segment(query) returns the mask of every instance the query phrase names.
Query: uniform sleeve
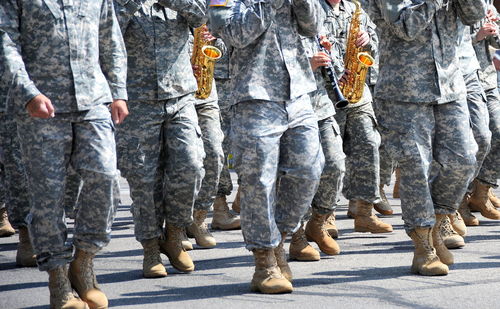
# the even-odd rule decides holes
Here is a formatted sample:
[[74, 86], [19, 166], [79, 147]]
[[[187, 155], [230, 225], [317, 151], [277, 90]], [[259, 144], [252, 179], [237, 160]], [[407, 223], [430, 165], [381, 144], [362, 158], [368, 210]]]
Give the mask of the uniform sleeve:
[[218, 35], [223, 38], [226, 43], [237, 48], [243, 48], [255, 42], [269, 27], [273, 23], [277, 8], [281, 7], [283, 0], [261, 0], [247, 4], [243, 1], [234, 2], [234, 6], [218, 7], [209, 7], [209, 13], [210, 23]]
[[159, 0], [158, 3], [163, 6], [167, 8], [171, 9], [175, 11], [185, 18], [191, 27], [196, 28], [206, 23], [207, 18], [206, 15], [206, 0]]
[[99, 58], [102, 70], [107, 80], [114, 100], [119, 99], [127, 100], [126, 84], [127, 70], [127, 57], [122, 35], [120, 29], [114, 10], [113, 2], [110, 0], [104, 0], [101, 15], [99, 30]]
[[457, 9], [457, 12], [460, 18], [465, 25], [472, 25], [485, 17], [487, 9], [487, 5], [484, 0], [476, 0], [472, 1], [468, 0], [455, 0], [455, 4]]
[[368, 49], [374, 58], [378, 52], [378, 48], [379, 40], [378, 36], [375, 30], [376, 26], [372, 21], [368, 15], [363, 11], [362, 15], [363, 17], [364, 22], [364, 26], [367, 32], [370, 37], [370, 41], [366, 47], [367, 51]]
[[322, 22], [324, 19], [324, 11], [320, 5], [319, 1], [309, 0], [293, 0], [292, 4], [295, 16], [299, 26], [299, 34], [310, 37], [315, 35], [319, 32]]
[[142, 5], [146, 0], [114, 0], [114, 4], [116, 16], [120, 25], [122, 33], [125, 33], [129, 23], [134, 14], [140, 9]]
[[6, 0], [0, 7], [0, 62], [2, 62], [2, 78], [6, 80], [11, 80], [18, 88], [20, 99], [16, 104], [22, 104], [22, 107], [33, 98], [41, 93], [30, 78], [24, 64], [21, 53], [19, 25], [19, 14], [20, 10], [16, 0]]
[[374, 21], [376, 22], [385, 21], [392, 33], [401, 39], [409, 41], [414, 40], [431, 22], [435, 14], [442, 6], [442, 0], [425, 0], [415, 4], [410, 4], [406, 1], [394, 0], [374, 0], [377, 7], [377, 9], [371, 11], [375, 12]]

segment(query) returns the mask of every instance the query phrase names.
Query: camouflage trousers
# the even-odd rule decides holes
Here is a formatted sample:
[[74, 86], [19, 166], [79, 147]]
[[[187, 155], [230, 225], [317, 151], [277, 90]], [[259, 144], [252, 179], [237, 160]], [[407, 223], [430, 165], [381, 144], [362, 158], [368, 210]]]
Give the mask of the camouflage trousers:
[[[488, 108], [485, 94], [480, 81], [476, 72], [463, 77], [467, 87], [467, 101], [473, 135], [478, 147], [478, 151], [476, 155], [476, 162], [477, 166], [475, 171], [474, 178], [479, 174], [482, 165], [491, 148], [491, 132], [489, 128], [489, 121]], [[472, 192], [473, 187], [471, 182], [467, 191]]]
[[407, 232], [417, 227], [429, 227], [435, 224], [435, 214], [450, 214], [455, 212], [466, 191], [467, 185], [472, 179], [476, 165], [476, 158], [477, 146], [474, 140], [469, 122], [469, 113], [465, 99], [444, 104], [416, 103], [380, 101], [380, 110], [379, 127], [382, 134], [383, 141], [392, 157], [401, 168], [400, 192], [403, 218]]
[[236, 168], [240, 182], [241, 223], [243, 236], [248, 250], [259, 248], [272, 248], [277, 246], [281, 240], [281, 233], [293, 233], [298, 227], [301, 219], [311, 204], [320, 180], [324, 159], [319, 140], [317, 120], [307, 94], [297, 99], [284, 102], [259, 101], [255, 100], [242, 102], [232, 106], [231, 139], [236, 162]]
[[83, 180], [81, 196], [81, 207], [75, 219], [73, 245], [81, 250], [96, 253], [110, 241], [111, 227], [119, 199], [114, 133], [114, 126], [106, 105], [100, 105], [92, 110], [78, 113], [58, 114], [53, 119], [38, 119], [23, 115], [17, 118], [22, 152], [27, 174], [31, 206], [27, 221], [31, 239], [37, 258], [37, 262], [40, 270], [47, 271], [71, 261], [74, 249], [67, 242], [67, 230], [65, 222], [63, 201], [68, 170], [70, 164]]
[[351, 200], [359, 199], [371, 203], [376, 203], [380, 201], [379, 185], [380, 181], [379, 149], [381, 142], [380, 135], [376, 128], [376, 120], [371, 103], [365, 105], [338, 110], [335, 119], [339, 125], [343, 141], [343, 148], [346, 155], [346, 173], [342, 192], [346, 199]]
[[219, 184], [219, 178], [223, 167], [224, 159], [224, 153], [222, 147], [222, 142], [224, 138], [221, 128], [221, 117], [217, 101], [207, 102], [208, 103], [198, 104], [195, 106], [198, 117], [198, 122], [201, 129], [204, 152], [206, 156], [203, 162], [205, 173], [199, 193], [194, 205], [194, 209], [199, 210], [210, 210], [215, 200]]
[[69, 168], [66, 183], [64, 199], [64, 207], [66, 216], [70, 217], [74, 217], [77, 210], [78, 210], [79, 198], [80, 193], [83, 186], [83, 182], [78, 173], [71, 168]]
[[22, 161], [22, 157], [17, 130], [17, 125], [14, 116], [10, 114], [0, 114], [0, 161], [3, 165], [2, 173], [4, 182], [2, 185], [4, 193], [4, 201], [7, 208], [10, 223], [17, 228], [27, 225], [25, 220], [30, 211], [29, 197], [28, 192], [27, 182], [24, 165]]
[[193, 206], [199, 191], [204, 174], [203, 161], [204, 156], [200, 130], [194, 105], [194, 96], [190, 94], [179, 98], [160, 101], [134, 101], [129, 104], [130, 115], [122, 125], [117, 130], [118, 164], [120, 171], [129, 183], [135, 232], [135, 237], [139, 242], [160, 236], [164, 220], [170, 224], [181, 227], [191, 224]]
[[322, 172], [318, 189], [312, 201], [312, 209], [316, 212], [322, 215], [331, 213], [335, 210], [337, 202], [342, 186], [342, 182], [345, 172], [345, 155], [342, 148], [342, 139], [340, 135], [340, 129], [333, 116], [328, 118], [318, 121], [321, 147], [325, 158], [325, 164]]
[[230, 105], [231, 95], [231, 87], [229, 79], [218, 79], [216, 81], [219, 100], [218, 102], [219, 104], [221, 116], [221, 128], [224, 135], [222, 145], [224, 156], [224, 161], [223, 168], [220, 175], [219, 185], [217, 195], [220, 196], [226, 196], [230, 195], [233, 190], [233, 186], [228, 166], [227, 156], [231, 154], [229, 133], [230, 135], [231, 121]]
[[[387, 151], [385, 145], [381, 142], [379, 149], [380, 173], [380, 183], [386, 186], [390, 186], [392, 174], [397, 167], [397, 163], [392, 160], [390, 155]], [[378, 109], [377, 100], [373, 100], [373, 109], [376, 117], [378, 117]], [[371, 93], [374, 93], [373, 87], [370, 87]]]
[[491, 132], [491, 149], [484, 160], [481, 168], [477, 177], [478, 180], [490, 186], [498, 187], [497, 181], [500, 177], [500, 96], [497, 88], [486, 91], [488, 114], [489, 112], [489, 128]]

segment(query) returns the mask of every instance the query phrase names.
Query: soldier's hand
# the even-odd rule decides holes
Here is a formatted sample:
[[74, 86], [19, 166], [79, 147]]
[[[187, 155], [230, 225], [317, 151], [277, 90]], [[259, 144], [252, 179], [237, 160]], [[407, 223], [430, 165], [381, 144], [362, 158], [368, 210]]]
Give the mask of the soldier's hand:
[[310, 63], [313, 71], [316, 71], [319, 67], [323, 66], [327, 66], [331, 63], [331, 59], [330, 58], [326, 53], [322, 52], [318, 52], [311, 58]]
[[368, 33], [366, 31], [360, 30], [358, 34], [358, 36], [355, 43], [357, 48], [366, 46], [369, 42], [370, 41], [370, 37]]
[[485, 39], [487, 37], [493, 35], [497, 35], [498, 33], [498, 26], [492, 23], [485, 23], [481, 29], [478, 32], [476, 36], [476, 41], [481, 41]]
[[26, 104], [26, 108], [28, 112], [31, 117], [48, 119], [55, 116], [55, 111], [53, 106], [49, 98], [42, 94], [39, 94], [32, 99]]
[[494, 7], [490, 7], [487, 11], [486, 18], [491, 21], [494, 22], [498, 20], [496, 8], [493, 6]]
[[341, 86], [345, 85], [348, 81], [349, 74], [350, 74], [349, 70], [345, 70], [344, 74], [343, 74], [339, 80], [339, 85]]
[[127, 104], [124, 100], [114, 100], [111, 105], [111, 113], [112, 119], [115, 124], [121, 124], [128, 115], [129, 113], [128, 109]]
[[331, 51], [333, 45], [332, 42], [330, 42], [326, 36], [322, 35], [321, 37], [320, 35], [320, 43], [326, 50]]

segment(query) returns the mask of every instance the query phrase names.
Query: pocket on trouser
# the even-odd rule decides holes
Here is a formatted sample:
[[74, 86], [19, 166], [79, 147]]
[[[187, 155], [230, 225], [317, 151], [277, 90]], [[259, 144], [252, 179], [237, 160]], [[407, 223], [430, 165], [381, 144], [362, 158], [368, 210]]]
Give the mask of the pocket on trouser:
[[139, 168], [144, 165], [144, 161], [145, 155], [141, 147], [140, 139], [137, 137], [124, 134], [122, 132], [117, 135], [117, 158], [118, 168], [124, 177], [128, 177], [133, 170]]

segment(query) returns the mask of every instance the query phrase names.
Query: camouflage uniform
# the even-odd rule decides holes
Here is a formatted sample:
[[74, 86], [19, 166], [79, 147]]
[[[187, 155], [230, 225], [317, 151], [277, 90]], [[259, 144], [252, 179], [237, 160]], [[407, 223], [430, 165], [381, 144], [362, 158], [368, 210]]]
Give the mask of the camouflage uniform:
[[[488, 127], [489, 122], [489, 118], [485, 94], [478, 76], [478, 71], [480, 68], [472, 42], [470, 31], [470, 27], [466, 26], [459, 22], [459, 39], [457, 43], [460, 69], [467, 87], [467, 103], [470, 115], [470, 121], [473, 132], [474, 139], [478, 146], [478, 151], [476, 156], [477, 166], [474, 179], [479, 172], [483, 162], [491, 147], [491, 132]], [[472, 182], [468, 190], [472, 193]]]
[[166, 0], [154, 1], [150, 0], [130, 1], [115, 1], [118, 18], [127, 48], [129, 69], [127, 83], [130, 100], [129, 105], [130, 115], [118, 130], [117, 136], [119, 169], [130, 184], [136, 240], [142, 241], [160, 237], [164, 215], [167, 223], [179, 227], [190, 225], [194, 202], [199, 191], [204, 172], [202, 165], [203, 156], [201, 134], [196, 116], [194, 92], [198, 89], [191, 67], [189, 56], [189, 45], [190, 27], [198, 27], [205, 22], [205, 2], [200, 0]]
[[[217, 87], [218, 101], [221, 117], [221, 128], [224, 135], [222, 145], [225, 158], [222, 171], [221, 170], [219, 185], [217, 195], [220, 196], [229, 196], [233, 190], [232, 182], [228, 166], [227, 156], [231, 154], [230, 147], [230, 142], [229, 135], [231, 123], [231, 116], [230, 112], [231, 100], [231, 82], [229, 74], [229, 56], [231, 52], [231, 48], [226, 48], [226, 53], [216, 62], [214, 76]], [[218, 44], [224, 44], [221, 39], [217, 39]]]
[[[24, 165], [22, 161], [21, 151], [17, 131], [17, 126], [13, 112], [11, 99], [13, 84], [13, 80], [7, 80], [1, 77], [0, 82], [0, 179], [1, 177], [0, 188], [1, 195], [0, 202], [0, 208], [7, 207], [10, 223], [16, 228], [27, 226], [25, 220], [30, 210], [29, 200]], [[2, 74], [7, 68], [0, 64], [0, 74], [5, 77], [9, 74]]]
[[[72, 257], [73, 247], [66, 243], [67, 236], [62, 203], [68, 165], [72, 165], [84, 180], [81, 209], [75, 221], [73, 244], [80, 249], [94, 254], [109, 242], [112, 222], [116, 207], [117, 174], [113, 123], [106, 105], [114, 99], [127, 99], [125, 85], [126, 59], [124, 46], [111, 1], [29, 1], [10, 0], [2, 5], [3, 12], [0, 18], [0, 45], [3, 51], [2, 60], [7, 62], [9, 76], [15, 79], [12, 101], [16, 111], [22, 151], [27, 174], [31, 206], [31, 211], [27, 219], [28, 227], [40, 270], [50, 270], [68, 263]], [[42, 92], [51, 100], [55, 110], [55, 117], [50, 119], [32, 118], [24, 111], [25, 103]]]
[[[493, 58], [489, 47], [500, 48], [500, 40], [498, 36], [490, 36], [479, 42], [473, 39], [473, 43], [476, 54], [480, 64], [479, 77], [487, 98], [487, 107], [489, 115], [489, 128], [491, 132], [491, 150], [484, 160], [478, 175], [477, 179], [489, 186], [497, 187], [497, 181], [500, 177], [500, 95], [497, 86], [497, 76], [495, 68], [492, 63]], [[483, 20], [471, 28], [473, 38], [475, 38], [478, 31], [487, 20]], [[486, 1], [489, 3], [492, 1]]]
[[297, 32], [306, 36], [313, 36], [318, 32], [321, 19], [320, 6], [311, 0], [281, 1], [248, 3], [241, 1], [230, 2], [225, 7], [210, 7], [210, 21], [213, 32], [234, 48], [230, 58], [230, 68], [234, 101], [232, 106], [231, 137], [241, 189], [241, 211], [242, 231], [248, 250], [277, 247], [281, 239], [280, 233], [290, 233], [297, 229], [300, 220], [308, 208], [317, 189], [324, 160], [318, 138], [317, 121], [307, 93], [316, 89], [314, 77]]
[[[372, 105], [372, 96], [366, 83], [362, 99], [358, 103], [349, 104], [347, 108], [337, 110], [335, 118], [339, 125], [343, 141], [344, 151], [347, 155], [346, 166], [347, 171], [344, 182], [343, 193], [348, 200], [363, 200], [370, 203], [380, 203], [380, 195], [379, 191], [380, 177], [379, 154], [380, 136], [376, 128], [376, 120]], [[334, 44], [332, 50], [333, 60], [339, 77], [343, 73], [344, 69], [343, 59], [346, 52], [346, 44], [349, 31], [349, 27], [355, 7], [353, 3], [346, 1], [340, 2], [339, 10], [337, 14], [326, 1], [320, 1], [327, 15], [324, 25], [327, 36]], [[378, 41], [374, 25], [363, 11], [362, 16], [362, 26], [368, 33], [370, 37], [370, 43], [365, 47], [371, 54], [375, 53]]]
[[[224, 154], [222, 144], [224, 137], [221, 127], [221, 116], [218, 103], [218, 93], [215, 81], [213, 81], [212, 90], [209, 97], [205, 99], [195, 99], [195, 107], [197, 112], [199, 125], [201, 130], [203, 143], [203, 150], [205, 153], [205, 158], [203, 164], [205, 171], [205, 175], [197, 198], [195, 202], [194, 209], [199, 210], [204, 210], [208, 211], [213, 206], [218, 191], [220, 175], [224, 164]], [[214, 46], [218, 48], [225, 54], [225, 46], [221, 40], [216, 40]], [[191, 40], [194, 36], [190, 36]]]
[[[390, 185], [392, 174], [398, 163], [395, 162], [394, 163], [382, 142], [379, 148], [380, 168], [380, 184], [387, 186]], [[378, 45], [373, 51], [372, 57], [376, 60], [373, 66], [369, 68], [367, 77], [366, 82], [370, 90], [373, 95], [378, 75], [378, 62], [379, 64]], [[370, 0], [361, 0], [360, 2], [364, 10], [368, 13], [370, 6]], [[373, 107], [376, 117], [378, 114], [378, 110], [377, 101], [373, 98]], [[377, 37], [381, 36], [377, 28], [375, 28], [375, 32], [377, 33]]]
[[[342, 139], [340, 135], [340, 129], [334, 117], [335, 113], [335, 107], [328, 95], [326, 84], [326, 80], [321, 69], [317, 69], [314, 73], [316, 84], [318, 89], [310, 93], [311, 100], [313, 108], [318, 119], [318, 124], [320, 136], [320, 141], [325, 160], [325, 164], [321, 176], [320, 184], [312, 202], [312, 209], [317, 213], [323, 215], [332, 213], [336, 208], [337, 202], [342, 186], [342, 182], [345, 172], [345, 155], [342, 148]], [[312, 58], [314, 54], [318, 53], [319, 49], [314, 39], [308, 38], [303, 38], [302, 41], [305, 47], [308, 57]]]
[[[460, 34], [458, 27], [459, 16], [464, 24], [472, 24], [484, 16], [485, 6], [483, 2], [459, 0], [453, 2], [436, 0], [415, 1], [373, 0], [370, 15], [383, 34], [379, 45], [380, 61], [380, 70], [374, 96], [380, 101], [381, 112], [379, 122], [383, 138], [389, 152], [401, 168], [401, 183], [400, 188], [401, 202], [406, 231], [410, 232], [417, 227], [432, 227], [435, 222], [435, 214], [451, 214], [455, 212], [466, 190], [466, 186], [472, 178], [475, 168], [477, 148], [470, 129], [464, 81], [460, 71], [456, 43]], [[430, 179], [432, 160], [437, 163], [432, 166], [437, 169], [431, 173], [436, 176]]]

